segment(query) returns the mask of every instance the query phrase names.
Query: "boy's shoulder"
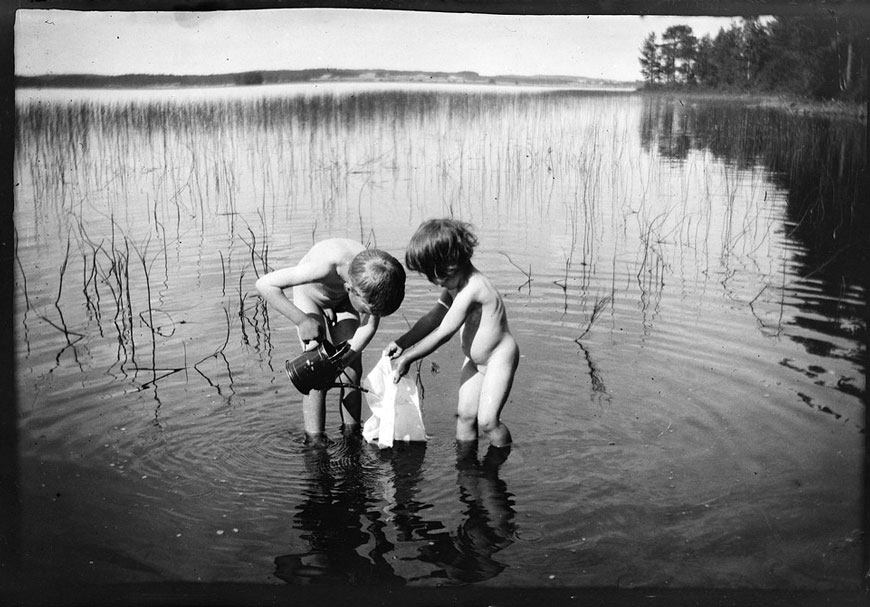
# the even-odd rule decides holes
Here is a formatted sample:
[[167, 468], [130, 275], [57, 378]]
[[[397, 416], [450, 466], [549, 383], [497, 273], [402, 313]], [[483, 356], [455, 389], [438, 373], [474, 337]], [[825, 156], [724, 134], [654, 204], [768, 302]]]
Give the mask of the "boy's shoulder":
[[312, 248], [321, 246], [330, 247], [346, 248], [358, 250], [362, 250], [366, 247], [358, 241], [352, 239], [336, 237], [319, 240], [313, 244]]
[[317, 242], [306, 252], [306, 257], [311, 257], [316, 256], [322, 260], [341, 261], [352, 258], [366, 248], [360, 243], [351, 239], [339, 238], [328, 238]]

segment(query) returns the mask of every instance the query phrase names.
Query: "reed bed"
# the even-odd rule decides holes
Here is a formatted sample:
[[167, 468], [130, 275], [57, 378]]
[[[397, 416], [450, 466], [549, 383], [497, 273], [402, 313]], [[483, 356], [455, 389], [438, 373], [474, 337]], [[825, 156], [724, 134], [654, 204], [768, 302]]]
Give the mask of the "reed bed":
[[[276, 346], [267, 307], [251, 290], [255, 278], [290, 261], [319, 237], [344, 235], [399, 251], [417, 222], [432, 215], [453, 215], [471, 222], [498, 243], [489, 245], [518, 279], [508, 284], [573, 327], [576, 343], [586, 352], [596, 323], [623, 298], [636, 296], [645, 327], [651, 329], [669, 281], [720, 271], [723, 290], [753, 309], [778, 304], [767, 296], [782, 293], [783, 250], [773, 227], [783, 220], [793, 227], [785, 237], [810, 242], [816, 251], [851, 247], [867, 225], [866, 209], [854, 202], [867, 188], [859, 138], [837, 123], [796, 121], [771, 110], [762, 117], [765, 132], [759, 137], [744, 109], [715, 106], [704, 110], [653, 99], [614, 94], [605, 104], [562, 92], [499, 94], [395, 90], [342, 95], [326, 93], [179, 101], [19, 101], [16, 108], [16, 177], [22, 184], [16, 210], [16, 229], [27, 247], [18, 247], [16, 267], [23, 295], [25, 336], [34, 317], [64, 337], [57, 361], [67, 352], [113, 343], [116, 369], [141, 390], [172, 376], [199, 377], [220, 392], [235, 381], [233, 367], [242, 351], [262, 358], [269, 369], [279, 369], [287, 336]], [[732, 273], [747, 270], [755, 277], [754, 299], [730, 290]], [[774, 172], [793, 193], [785, 202], [763, 178], [763, 169]], [[203, 313], [213, 320], [207, 335], [197, 335], [191, 320]], [[510, 246], [527, 225], [527, 239], [541, 238], [540, 246]], [[540, 299], [545, 284], [558, 287], [562, 300]], [[221, 381], [207, 375], [215, 362], [222, 363]], [[617, 283], [627, 265], [635, 285]], [[50, 269], [34, 267], [42, 258], [51, 260]], [[33, 289], [35, 278], [55, 286]]]

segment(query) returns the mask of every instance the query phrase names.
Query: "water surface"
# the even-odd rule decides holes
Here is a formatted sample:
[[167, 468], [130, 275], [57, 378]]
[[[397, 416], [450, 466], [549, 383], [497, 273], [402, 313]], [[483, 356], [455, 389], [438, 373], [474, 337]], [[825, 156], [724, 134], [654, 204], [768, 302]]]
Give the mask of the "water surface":
[[[444, 585], [855, 589], [861, 581], [866, 309], [866, 136], [859, 124], [720, 102], [679, 102], [626, 93], [527, 89], [325, 85], [158, 91], [18, 91], [16, 153], [16, 359], [26, 567], [45, 580]], [[319, 238], [350, 236], [403, 257], [405, 243], [422, 219], [450, 215], [473, 223], [481, 242], [474, 261], [501, 288], [523, 357], [503, 418], [516, 439], [511, 455], [500, 462], [482, 441], [477, 452], [457, 452], [452, 436], [460, 354], [456, 338], [424, 361], [419, 368], [429, 442], [382, 451], [342, 432], [335, 402], [328, 407], [328, 449], [303, 446], [300, 398], [284, 375], [283, 362], [299, 353], [294, 327], [263, 304], [253, 287], [258, 274], [293, 263]], [[373, 367], [381, 349], [434, 303], [436, 290], [414, 274], [400, 312], [384, 320], [363, 361]]]

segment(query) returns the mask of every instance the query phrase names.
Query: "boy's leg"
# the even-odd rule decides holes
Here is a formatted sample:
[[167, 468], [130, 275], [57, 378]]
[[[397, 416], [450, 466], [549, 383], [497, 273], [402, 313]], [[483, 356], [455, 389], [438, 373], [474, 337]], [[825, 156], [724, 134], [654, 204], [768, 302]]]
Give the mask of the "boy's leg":
[[[352, 312], [341, 312], [337, 314], [335, 324], [329, 328], [335, 346], [352, 338], [360, 323], [359, 316]], [[344, 421], [347, 430], [353, 430], [360, 427], [361, 419], [361, 391], [352, 389], [345, 389], [342, 405], [344, 409], [345, 416]], [[344, 371], [335, 381], [349, 384], [359, 385], [362, 375], [362, 355], [356, 357], [345, 367]]]
[[[308, 395], [304, 396], [302, 405], [304, 430], [309, 439], [319, 440], [323, 437], [325, 430], [325, 405], [326, 391], [316, 390], [311, 390]], [[293, 302], [299, 309], [318, 322], [326, 328], [327, 324], [322, 310], [306, 296], [304, 290], [297, 287], [293, 289]], [[300, 338], [300, 344], [305, 347]]]
[[311, 390], [308, 395], [303, 397], [303, 420], [305, 433], [310, 438], [315, 439], [323, 436], [325, 432], [325, 402], [326, 392], [319, 390]]
[[519, 352], [515, 346], [502, 352], [494, 352], [486, 367], [480, 391], [477, 418], [480, 430], [488, 436], [492, 445], [498, 447], [506, 447], [511, 444], [512, 438], [507, 426], [500, 421], [500, 414], [508, 398], [519, 359]]
[[456, 435], [457, 441], [470, 441], [477, 440], [478, 432], [478, 410], [481, 388], [484, 378], [476, 366], [470, 359], [466, 358], [461, 371], [457, 412]]

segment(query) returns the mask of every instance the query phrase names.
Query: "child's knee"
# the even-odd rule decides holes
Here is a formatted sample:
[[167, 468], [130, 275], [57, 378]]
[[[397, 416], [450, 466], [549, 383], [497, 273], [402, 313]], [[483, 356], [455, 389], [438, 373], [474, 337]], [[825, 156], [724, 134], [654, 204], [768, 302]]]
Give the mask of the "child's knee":
[[500, 419], [496, 416], [484, 415], [477, 418], [477, 422], [479, 430], [484, 433], [488, 433], [497, 429], [501, 424]]
[[474, 427], [477, 425], [478, 421], [476, 413], [459, 411], [457, 414], [457, 422], [464, 426], [470, 427]]

